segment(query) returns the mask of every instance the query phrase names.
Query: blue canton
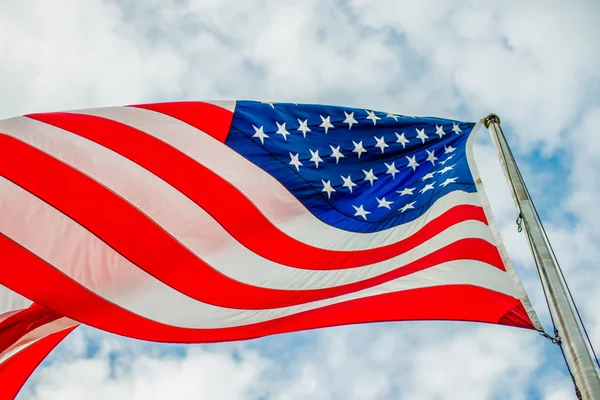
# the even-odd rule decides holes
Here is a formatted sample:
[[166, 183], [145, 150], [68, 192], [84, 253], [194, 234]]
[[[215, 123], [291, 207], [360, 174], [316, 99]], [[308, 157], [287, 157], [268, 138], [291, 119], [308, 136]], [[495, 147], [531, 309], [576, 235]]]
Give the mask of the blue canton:
[[230, 130], [225, 144], [270, 174], [289, 190], [305, 207], [323, 222], [348, 231], [368, 233], [383, 230], [415, 219], [424, 214], [437, 199], [453, 191], [476, 192], [476, 187], [466, 158], [466, 144], [475, 124], [431, 117], [413, 117], [361, 109], [323, 105], [238, 101]]

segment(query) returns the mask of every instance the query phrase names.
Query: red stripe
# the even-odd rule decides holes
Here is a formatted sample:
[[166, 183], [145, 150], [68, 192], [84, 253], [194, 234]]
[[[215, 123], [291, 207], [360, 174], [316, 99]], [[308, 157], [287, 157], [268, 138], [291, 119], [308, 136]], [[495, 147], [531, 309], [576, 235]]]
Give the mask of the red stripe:
[[46, 324], [55, 320], [62, 316], [46, 308], [34, 303], [26, 309], [21, 310], [8, 318], [0, 322], [0, 353], [1, 353], [18, 341], [23, 336], [42, 325]]
[[209, 134], [219, 141], [224, 142], [228, 135], [233, 117], [233, 113], [230, 111], [215, 105], [207, 103], [190, 101], [188, 102], [175, 102], [135, 105], [134, 107], [155, 111], [178, 119], [200, 130]]
[[194, 343], [241, 340], [288, 332], [341, 325], [372, 322], [411, 320], [457, 320], [492, 323], [497, 324], [501, 321], [512, 326], [534, 329], [519, 300], [503, 294], [471, 285], [453, 285], [411, 290], [380, 295], [349, 301], [259, 323], [239, 327], [215, 329], [189, 329], [170, 326], [138, 316], [101, 298], [65, 276], [48, 264], [0, 233], [0, 248], [6, 267], [0, 270], [0, 283], [14, 291], [70, 318], [113, 333], [144, 340], [168, 342]]
[[[502, 268], [503, 264], [496, 248], [488, 242], [481, 239], [462, 239], [411, 263], [376, 277], [354, 283], [326, 289], [293, 291], [259, 288], [230, 279], [212, 268], [190, 252], [143, 214], [109, 190], [79, 172], [38, 150], [13, 138], [0, 134], [0, 175], [20, 186], [79, 223], [133, 263], [166, 284], [195, 299], [218, 306], [243, 309], [259, 309], [284, 307], [329, 298], [374, 286], [451, 260], [464, 259], [478, 260]], [[240, 268], [252, 267], [240, 264]]]
[[[409, 238], [390, 245], [368, 250], [346, 251], [326, 250], [307, 245], [288, 236], [275, 227], [248, 199], [227, 181], [179, 151], [155, 138], [131, 127], [108, 119], [93, 116], [65, 113], [32, 114], [30, 117], [77, 134], [112, 150], [133, 161], [170, 184], [205, 210], [227, 230], [234, 238], [251, 251], [274, 262], [296, 268], [320, 270], [352, 268], [377, 263], [401, 254], [426, 241], [453, 225], [464, 220], [474, 220], [487, 223], [482, 207], [466, 205], [454, 207], [426, 225]], [[500, 263], [498, 268], [505, 269]]]
[[16, 354], [0, 365], [0, 399], [7, 400], [15, 398], [26, 381], [35, 369], [43, 360], [75, 327], [72, 327], [65, 330], [53, 333], [37, 341]]

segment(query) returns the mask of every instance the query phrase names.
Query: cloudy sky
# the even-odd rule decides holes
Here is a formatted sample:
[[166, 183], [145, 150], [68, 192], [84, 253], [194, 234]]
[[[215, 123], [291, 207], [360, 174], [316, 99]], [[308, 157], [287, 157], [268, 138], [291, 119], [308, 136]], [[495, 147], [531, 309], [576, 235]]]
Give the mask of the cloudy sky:
[[[600, 217], [595, 209], [600, 193], [600, 26], [600, 3], [596, 0], [409, 1], [401, 0], [184, 0], [109, 1], [91, 0], [18, 1], [0, 0], [0, 118], [26, 113], [180, 99], [247, 99], [338, 104], [406, 114], [429, 115], [473, 121], [497, 112], [513, 147], [596, 347], [600, 348], [600, 292], [595, 288], [600, 279]], [[445, 322], [409, 322], [332, 328], [229, 344], [185, 346], [148, 344], [81, 327], [68, 337], [33, 375], [20, 394], [20, 400], [184, 399], [572, 399], [572, 387], [557, 347], [534, 332], [505, 327]], [[485, 128], [478, 137], [476, 157], [510, 256], [547, 330], [552, 328], [525, 238], [515, 230], [516, 211]]]

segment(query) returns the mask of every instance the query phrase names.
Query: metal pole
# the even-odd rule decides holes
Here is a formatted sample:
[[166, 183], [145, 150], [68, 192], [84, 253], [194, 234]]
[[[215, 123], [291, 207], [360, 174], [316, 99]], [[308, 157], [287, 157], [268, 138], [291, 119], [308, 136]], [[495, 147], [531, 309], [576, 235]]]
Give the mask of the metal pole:
[[543, 287], [548, 299], [550, 311], [557, 329], [567, 365], [572, 374], [578, 395], [585, 400], [600, 400], [600, 377], [575, 313], [563, 284], [557, 262], [552, 252], [548, 239], [521, 174], [501, 128], [499, 116], [491, 114], [482, 120], [490, 132], [500, 158], [501, 163], [511, 187], [513, 197], [519, 210], [541, 279]]

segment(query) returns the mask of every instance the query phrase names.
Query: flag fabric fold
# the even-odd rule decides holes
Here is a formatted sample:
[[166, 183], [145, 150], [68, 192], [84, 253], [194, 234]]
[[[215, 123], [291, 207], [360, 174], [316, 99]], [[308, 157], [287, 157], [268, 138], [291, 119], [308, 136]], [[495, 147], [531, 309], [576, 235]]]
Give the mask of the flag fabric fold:
[[79, 324], [46, 308], [34, 303], [0, 285], [0, 399], [10, 399], [14, 398], [33, 371], [54, 347]]
[[153, 341], [195, 343], [248, 339], [280, 333], [354, 323], [408, 320], [464, 320], [540, 329], [539, 322], [509, 260], [498, 233], [473, 157], [472, 146], [479, 124], [431, 117], [422, 118], [340, 106], [239, 101], [235, 102], [177, 102], [35, 114], [0, 121], [0, 283], [36, 303], [18, 308], [34, 314], [45, 310], [68, 326], [49, 337], [56, 341], [78, 322], [125, 336]]

